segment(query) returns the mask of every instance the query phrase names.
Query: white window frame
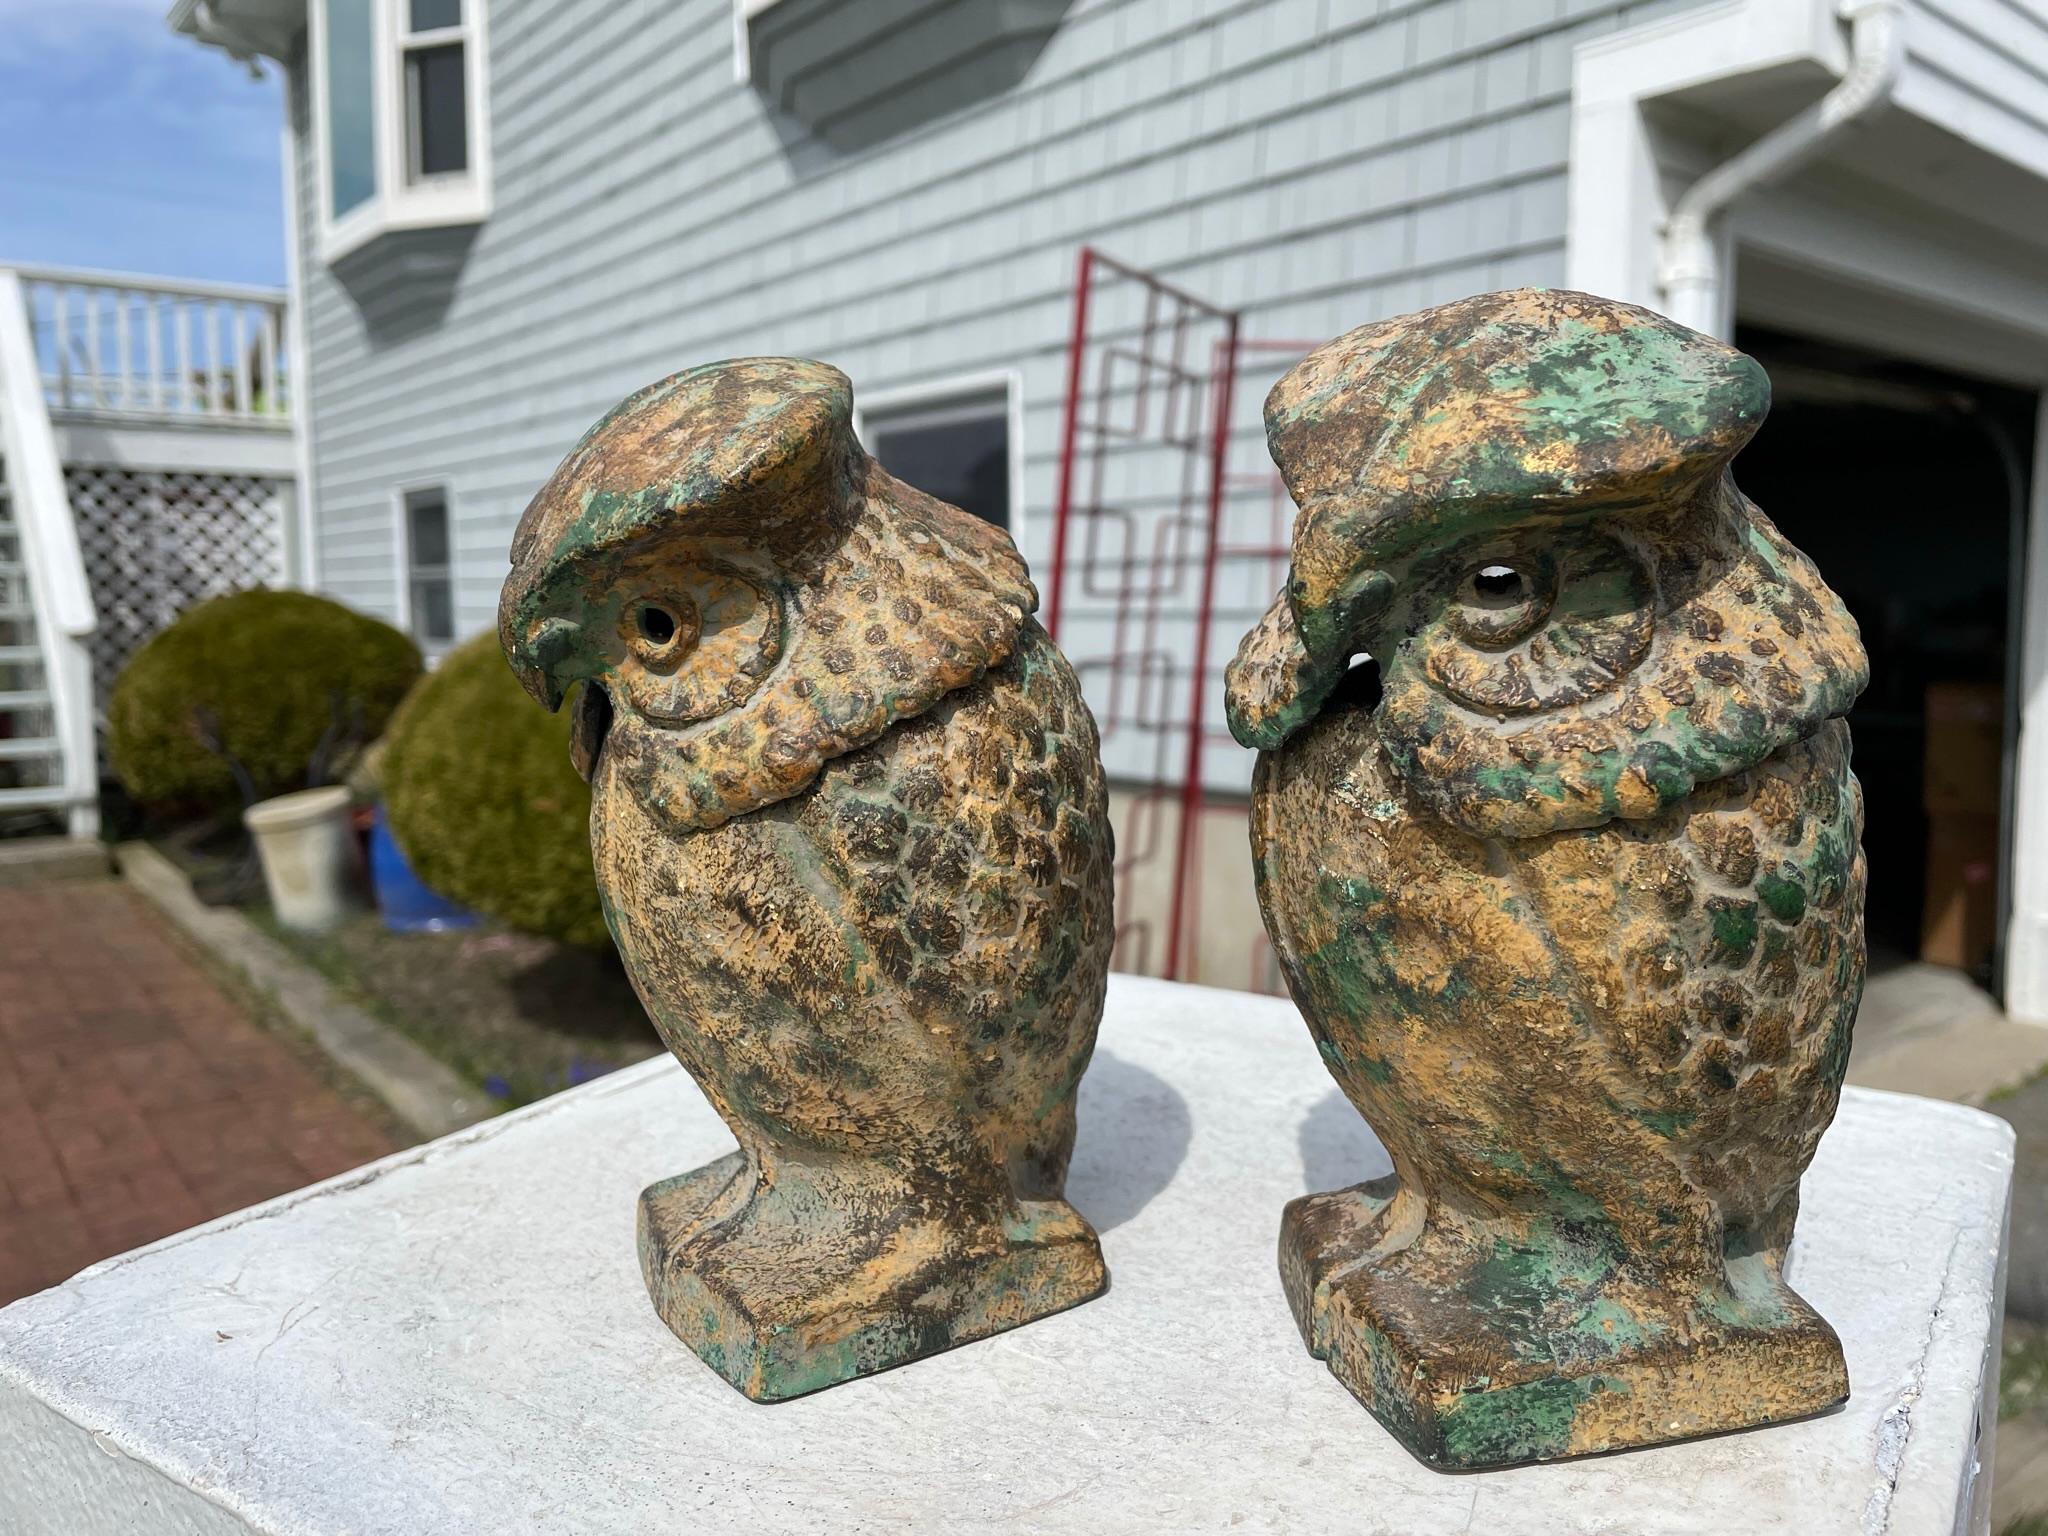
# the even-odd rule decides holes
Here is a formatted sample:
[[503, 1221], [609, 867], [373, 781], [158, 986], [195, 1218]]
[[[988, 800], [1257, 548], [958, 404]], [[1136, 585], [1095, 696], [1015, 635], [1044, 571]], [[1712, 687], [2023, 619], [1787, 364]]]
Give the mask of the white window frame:
[[1001, 393], [1006, 421], [1009, 491], [1009, 538], [1021, 552], [1026, 546], [1027, 509], [1024, 496], [1024, 420], [1022, 375], [1017, 369], [1001, 369], [947, 376], [928, 382], [863, 393], [856, 389], [853, 416], [854, 432], [866, 448], [866, 420], [869, 413], [926, 416], [925, 425], [943, 424], [954, 407], [961, 418], [988, 414], [968, 407]]
[[[409, 32], [409, 0], [371, 0], [375, 188], [370, 198], [338, 219], [334, 217], [326, 45], [328, 0], [308, 0], [309, 67], [317, 168], [317, 248], [322, 261], [332, 263], [393, 231], [458, 226], [483, 222], [491, 211], [486, 0], [464, 0], [461, 25], [417, 34]], [[459, 42], [464, 49], [468, 167], [465, 171], [416, 180], [410, 176], [411, 150], [405, 56], [410, 49]]]
[[[447, 479], [427, 478], [402, 483], [392, 490], [394, 545], [396, 554], [395, 591], [396, 626], [413, 639], [431, 664], [460, 642], [460, 632], [456, 503], [452, 485]], [[451, 634], [448, 638], [431, 640], [418, 632], [412, 594], [414, 580], [410, 501], [425, 491], [439, 495], [446, 520], [448, 555], [446, 570], [450, 593]]]

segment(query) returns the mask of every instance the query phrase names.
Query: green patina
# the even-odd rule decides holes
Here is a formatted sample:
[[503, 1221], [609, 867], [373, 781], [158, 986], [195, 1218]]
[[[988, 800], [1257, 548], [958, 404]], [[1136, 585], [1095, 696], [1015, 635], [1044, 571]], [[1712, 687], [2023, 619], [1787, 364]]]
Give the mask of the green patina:
[[1551, 1358], [1551, 1333], [1560, 1304], [1568, 1308], [1602, 1282], [1614, 1266], [1615, 1256], [1594, 1242], [1576, 1240], [1560, 1233], [1552, 1221], [1538, 1218], [1521, 1241], [1497, 1238], [1490, 1253], [1475, 1266], [1463, 1292], [1473, 1308], [1487, 1316], [1489, 1325], [1516, 1358], [1539, 1361]]
[[1582, 1340], [1599, 1345], [1609, 1355], [1639, 1349], [1654, 1336], [1665, 1331], [1659, 1321], [1641, 1319], [1616, 1302], [1604, 1297], [1596, 1297], [1588, 1306], [1575, 1332]]
[[1302, 955], [1298, 964], [1320, 992], [1343, 998], [1346, 1018], [1363, 1021], [1460, 1003], [1477, 995], [1477, 989], [1462, 959], [1454, 961], [1439, 986], [1419, 989], [1401, 978], [1393, 962], [1400, 949], [1399, 922], [1383, 903], [1319, 948]]
[[1598, 1375], [1581, 1377], [1550, 1376], [1517, 1385], [1464, 1394], [1443, 1411], [1440, 1422], [1442, 1461], [1454, 1467], [1477, 1468], [1552, 1459], [1569, 1453], [1579, 1409], [1600, 1392], [1626, 1389], [1622, 1383]]
[[1673, 1109], [1655, 1110], [1643, 1108], [1625, 1110], [1633, 1119], [1658, 1135], [1667, 1139], [1673, 1138], [1690, 1127], [1698, 1119], [1698, 1111], [1690, 1109]]
[[1758, 930], [1756, 903], [1716, 899], [1710, 906], [1715, 961], [1733, 967], [1746, 963], [1754, 951]]
[[[1422, 1235], [1393, 1255], [1360, 1248], [1377, 1234], [1363, 1205], [1330, 1195], [1291, 1209], [1281, 1245], [1290, 1301], [1312, 1346], [1397, 1437], [1435, 1464], [1478, 1469], [1756, 1424], [1791, 1401], [1824, 1405], [1836, 1379], [1810, 1347], [1812, 1318], [1776, 1274], [1790, 1212], [1765, 1222], [1769, 1253], [1738, 1234], [1719, 1269], [1721, 1226], [1788, 1190], [1834, 1097], [1796, 1070], [1744, 1072], [1782, 1040], [1828, 1028], [1824, 1073], [1846, 1041], [1856, 973], [1853, 790], [1821, 817], [1844, 738], [1825, 723], [1849, 708], [1867, 675], [1852, 623], [1804, 559], [1750, 512], [1726, 466], [1763, 416], [1769, 386], [1754, 361], [1653, 315], [1582, 295], [1486, 295], [1358, 331], [1319, 351], [1268, 398], [1268, 443], [1300, 506], [1287, 592], [1240, 652], [1231, 713], [1267, 748], [1254, 816], [1285, 806], [1259, 888], [1270, 922], [1294, 929], [1288, 979], [1327, 1060], [1427, 1196]], [[1371, 726], [1364, 687], [1342, 686], [1343, 735], [1283, 746], [1362, 650], [1379, 664]], [[1330, 827], [1317, 826], [1311, 790], [1379, 787], [1391, 775], [1401, 791], [1374, 828], [1351, 816], [1368, 796], [1335, 793]], [[1771, 847], [1759, 877], [1716, 855], [1733, 819]], [[1825, 941], [1841, 995], [1832, 1005], [1800, 972], [1801, 942]], [[1494, 975], [1478, 935], [1510, 930], [1539, 958]], [[1498, 560], [1522, 582], [1473, 582], [1481, 563]], [[1767, 1000], [1783, 1031], [1743, 1033]], [[1603, 968], [1606, 947], [1624, 952], [1621, 996]]]
[[1804, 886], [1795, 878], [1774, 872], [1765, 874], [1756, 881], [1756, 888], [1767, 910], [1782, 923], [1795, 924], [1803, 917], [1807, 898]]
[[1727, 1289], [1711, 1290], [1698, 1297], [1698, 1311], [1727, 1326], [1756, 1331], [1783, 1329], [1799, 1321], [1805, 1311], [1772, 1270], [1764, 1253], [1747, 1249], [1742, 1239], [1730, 1233], [1730, 1242], [1723, 1252]]
[[1546, 1195], [1548, 1210], [1556, 1220], [1583, 1223], [1602, 1228], [1607, 1225], [1605, 1215], [1598, 1201], [1573, 1185], [1565, 1173], [1547, 1160], [1531, 1160], [1512, 1148], [1496, 1144], [1482, 1153], [1485, 1162]]

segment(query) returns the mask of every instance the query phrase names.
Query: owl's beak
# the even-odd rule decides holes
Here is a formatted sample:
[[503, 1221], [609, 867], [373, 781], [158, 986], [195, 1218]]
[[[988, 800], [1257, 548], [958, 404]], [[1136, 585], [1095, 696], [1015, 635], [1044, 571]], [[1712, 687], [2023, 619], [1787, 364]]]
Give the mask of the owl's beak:
[[560, 708], [573, 675], [566, 672], [566, 665], [576, 652], [580, 628], [570, 620], [551, 617], [535, 625], [523, 639], [509, 640], [504, 645], [507, 658], [525, 691], [552, 714]]
[[[1339, 583], [1304, 582], [1301, 575], [1306, 563], [1297, 547], [1290, 579], [1259, 622], [1245, 637], [1226, 672], [1226, 712], [1231, 732], [1244, 747], [1273, 751], [1316, 715], [1350, 668], [1353, 652], [1365, 649], [1362, 637], [1386, 610], [1393, 593], [1393, 581], [1384, 573], [1367, 567], [1344, 570]], [[1305, 611], [1296, 607], [1305, 594], [1311, 600]], [[1303, 611], [1308, 614], [1309, 633], [1304, 634]]]
[[1258, 624], [1247, 634], [1226, 671], [1226, 711], [1229, 728], [1242, 745], [1261, 750], [1274, 750], [1313, 715], [1329, 688], [1300, 638], [1288, 593], [1284, 588]]

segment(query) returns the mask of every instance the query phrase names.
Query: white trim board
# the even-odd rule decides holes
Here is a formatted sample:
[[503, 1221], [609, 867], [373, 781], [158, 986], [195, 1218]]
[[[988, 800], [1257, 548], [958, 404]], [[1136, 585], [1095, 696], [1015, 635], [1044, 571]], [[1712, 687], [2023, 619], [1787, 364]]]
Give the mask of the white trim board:
[[2026, 615], [2020, 669], [2021, 680], [2020, 731], [2017, 743], [2011, 885], [2012, 911], [2006, 935], [2005, 1007], [2012, 1016], [2031, 1022], [2048, 1022], [2048, 391], [2044, 391], [2036, 421], [2026, 565], [2022, 583]]
[[[2013, 906], [2006, 937], [2005, 1002], [2013, 1017], [2048, 1025], [2048, 265], [2015, 241], [2008, 250], [1976, 233], [1883, 207], [1864, 167], [1857, 185], [1831, 180], [1824, 165], [1800, 179], [1797, 192], [1758, 191], [1732, 208], [1721, 233], [1728, 305], [1722, 330], [1729, 333], [1738, 308], [1788, 326], [2044, 391], [2033, 472], [2026, 569], [2014, 575], [2025, 614], [2015, 824], [2010, 852]], [[1659, 127], [1643, 109], [1659, 97], [1774, 71], [1807, 69], [1838, 78], [1847, 67], [1844, 31], [1827, 0], [1733, 0], [1581, 46], [1574, 60], [1566, 274], [1568, 286], [1658, 308], [1657, 248], [1676, 193], [1700, 170], [1700, 148]], [[1982, 81], [1969, 120], [1934, 124], [2040, 178], [2048, 172], [2025, 128], [2004, 126]], [[1908, 62], [1892, 112], [1932, 113], [1955, 94], [1916, 83], [1925, 50], [1941, 41], [1924, 6], [1909, 12]], [[1981, 224], [2000, 228], [2000, 208], [1986, 206]], [[1748, 251], [1751, 290], [1739, 291]]]
[[247, 475], [290, 481], [296, 478], [298, 466], [291, 432], [283, 427], [267, 429], [212, 429], [143, 423], [64, 421], [53, 426], [61, 461], [66, 465], [116, 468], [129, 470]]
[[[293, 558], [287, 581], [309, 591], [317, 591], [320, 583], [320, 543], [316, 499], [312, 365], [307, 322], [306, 252], [298, 140], [294, 130], [298, 90], [310, 88], [310, 61], [296, 82], [291, 69], [285, 68], [285, 121], [281, 128], [284, 225], [288, 291], [286, 329], [288, 405], [291, 413], [295, 480]], [[309, 98], [305, 103], [309, 132], [313, 107]]]

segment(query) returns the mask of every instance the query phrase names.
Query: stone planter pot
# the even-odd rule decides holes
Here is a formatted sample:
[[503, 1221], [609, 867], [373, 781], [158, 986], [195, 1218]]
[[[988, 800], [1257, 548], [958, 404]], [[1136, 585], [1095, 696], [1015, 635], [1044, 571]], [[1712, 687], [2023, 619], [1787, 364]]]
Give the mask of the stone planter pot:
[[318, 931], [334, 926], [346, 912], [351, 840], [350, 794], [346, 786], [329, 786], [279, 796], [254, 805], [245, 812], [244, 823], [253, 836], [273, 908], [281, 924], [301, 931]]

